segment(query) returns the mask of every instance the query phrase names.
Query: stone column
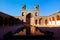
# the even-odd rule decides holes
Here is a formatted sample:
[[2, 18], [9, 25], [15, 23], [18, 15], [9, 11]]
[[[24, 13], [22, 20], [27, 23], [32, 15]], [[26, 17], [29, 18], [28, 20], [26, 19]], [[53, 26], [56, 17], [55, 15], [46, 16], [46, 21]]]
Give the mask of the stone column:
[[55, 15], [55, 17], [55, 25], [57, 20], [56, 17]]
[[46, 25], [49, 25], [49, 21], [50, 21], [48, 17], [48, 24]]
[[52, 17], [50, 22], [51, 22], [52, 25]]
[[37, 26], [39, 26], [39, 19], [37, 19]]

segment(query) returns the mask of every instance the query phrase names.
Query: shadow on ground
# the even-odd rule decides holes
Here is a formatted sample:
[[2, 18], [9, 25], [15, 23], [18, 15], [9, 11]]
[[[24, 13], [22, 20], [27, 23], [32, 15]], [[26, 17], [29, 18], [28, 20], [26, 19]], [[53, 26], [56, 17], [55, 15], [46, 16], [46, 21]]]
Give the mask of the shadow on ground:
[[43, 31], [37, 27], [34, 28], [39, 29], [39, 31], [44, 33], [44, 35], [26, 35], [28, 34], [24, 35], [13, 36], [13, 34], [17, 33], [23, 30], [25, 27], [21, 27], [23, 28], [19, 28], [16, 32], [12, 33], [12, 31], [11, 31], [4, 35], [4, 39], [2, 40], [19, 40], [19, 39], [23, 40], [27, 39], [31, 40], [31, 39], [35, 40], [39, 39], [37, 40], [52, 40], [53, 38], [54, 33], [49, 31]]

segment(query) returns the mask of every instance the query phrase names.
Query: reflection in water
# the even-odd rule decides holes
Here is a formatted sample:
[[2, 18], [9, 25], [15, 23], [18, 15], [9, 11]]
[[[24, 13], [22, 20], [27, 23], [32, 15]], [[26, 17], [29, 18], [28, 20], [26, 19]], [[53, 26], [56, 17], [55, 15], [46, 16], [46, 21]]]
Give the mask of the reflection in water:
[[[11, 32], [7, 33], [4, 37], [4, 39], [8, 39], [6, 38], [11, 39], [34, 39], [32, 38], [37, 39], [43, 40], [41, 39], [45, 40], [43, 39], [52, 39], [53, 33], [54, 32], [46, 31], [45, 32], [40, 29], [37, 27], [31, 26], [30, 29], [26, 30], [26, 28], [29, 28], [27, 27], [22, 27], [22, 28], [17, 30], [17, 32], [13, 33]], [[29, 32], [27, 31], [29, 30]], [[27, 33], [26, 34], [26, 32], [27, 32]]]

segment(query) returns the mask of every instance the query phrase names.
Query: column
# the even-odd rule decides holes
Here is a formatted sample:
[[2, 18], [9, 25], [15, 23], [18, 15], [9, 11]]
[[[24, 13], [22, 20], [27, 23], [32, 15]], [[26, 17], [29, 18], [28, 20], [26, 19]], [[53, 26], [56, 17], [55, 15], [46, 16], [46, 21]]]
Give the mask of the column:
[[57, 20], [55, 15], [55, 17], [55, 24], [56, 26], [56, 22]]

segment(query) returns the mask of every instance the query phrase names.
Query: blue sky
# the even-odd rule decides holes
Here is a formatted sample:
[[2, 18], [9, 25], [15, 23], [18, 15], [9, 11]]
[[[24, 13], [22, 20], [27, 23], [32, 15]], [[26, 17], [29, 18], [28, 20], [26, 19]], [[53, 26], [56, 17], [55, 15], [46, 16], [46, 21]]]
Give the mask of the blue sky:
[[54, 13], [58, 11], [60, 11], [60, 0], [0, 0], [0, 11], [1, 11], [7, 14], [14, 16], [20, 16], [20, 12], [22, 4], [25, 4], [26, 5], [26, 9], [29, 10], [33, 10], [34, 8], [34, 4], [38, 4], [39, 6], [39, 11], [41, 16], [46, 16]]

